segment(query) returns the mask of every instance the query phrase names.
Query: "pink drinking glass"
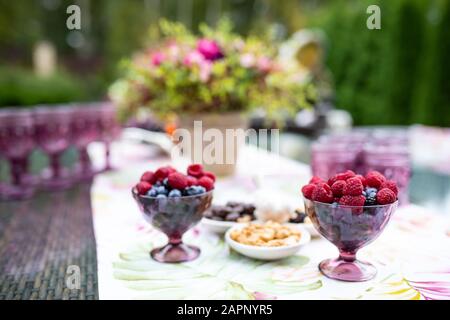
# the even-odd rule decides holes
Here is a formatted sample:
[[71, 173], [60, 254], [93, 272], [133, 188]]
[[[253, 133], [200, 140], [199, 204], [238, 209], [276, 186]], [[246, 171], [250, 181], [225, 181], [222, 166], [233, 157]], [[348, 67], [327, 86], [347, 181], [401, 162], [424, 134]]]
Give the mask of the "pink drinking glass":
[[408, 147], [404, 144], [401, 145], [397, 144], [370, 144], [364, 147], [364, 155], [365, 171], [368, 172], [372, 170], [379, 171], [388, 179], [396, 182], [399, 190], [399, 194], [398, 196], [400, 205], [404, 205], [409, 203], [409, 193], [408, 188], [411, 175], [411, 165]]
[[11, 169], [11, 183], [2, 187], [2, 196], [7, 199], [22, 199], [27, 198], [33, 195], [34, 189], [32, 183], [25, 183], [24, 178], [28, 171], [28, 158], [34, 147], [34, 126], [31, 112], [25, 110], [11, 109], [5, 109], [0, 111], [0, 153], [9, 161]]
[[381, 233], [387, 224], [392, 214], [395, 210], [397, 206], [397, 202], [391, 204], [359, 207], [345, 206], [334, 204], [329, 204], [305, 199], [305, 209], [306, 213], [311, 220], [316, 230], [323, 236], [337, 247], [339, 251], [339, 257], [334, 259], [327, 259], [322, 261], [319, 265], [320, 271], [327, 277], [334, 279], [353, 282], [371, 280], [376, 274], [376, 269], [372, 264], [357, 259], [356, 256], [358, 250], [375, 240]]
[[334, 175], [340, 172], [343, 172], [347, 170], [352, 170], [358, 172], [360, 171], [359, 166], [360, 166], [359, 161], [361, 154], [362, 146], [356, 144], [350, 146], [345, 143], [339, 142], [331, 143], [317, 142], [312, 145], [311, 168], [314, 175], [325, 179]]
[[99, 125], [99, 129], [100, 133], [99, 136], [99, 140], [105, 144], [105, 168], [102, 170], [106, 171], [111, 170], [110, 153], [110, 146], [113, 141], [119, 137], [121, 130], [120, 126], [117, 120], [117, 113], [115, 107], [110, 103], [104, 103], [99, 109], [99, 119], [98, 117]]
[[60, 159], [63, 152], [69, 147], [71, 140], [71, 117], [73, 113], [73, 108], [62, 106], [54, 106], [52, 107], [39, 107], [34, 110], [33, 115], [35, 126], [35, 135], [36, 141], [42, 150], [49, 156], [51, 173], [50, 177], [44, 177], [40, 184], [49, 189], [54, 190], [70, 187], [71, 181], [65, 171], [61, 168]]
[[204, 211], [208, 209], [211, 205], [213, 194], [213, 190], [199, 195], [178, 197], [167, 197], [161, 198], [139, 195], [133, 187], [132, 194], [138, 205], [146, 221], [159, 230], [166, 234], [169, 240], [167, 245], [160, 248], [153, 249], [150, 254], [153, 259], [159, 262], [168, 263], [173, 263], [191, 261], [197, 258], [200, 253], [200, 248], [182, 243], [182, 237], [185, 232], [190, 229], [202, 219]]
[[79, 167], [77, 175], [80, 181], [90, 181], [95, 174], [92, 168], [91, 161], [87, 149], [89, 144], [97, 140], [99, 136], [98, 117], [99, 116], [97, 108], [99, 108], [97, 104], [78, 105], [73, 112], [72, 123], [71, 121], [72, 139], [73, 143], [78, 150], [79, 158]]

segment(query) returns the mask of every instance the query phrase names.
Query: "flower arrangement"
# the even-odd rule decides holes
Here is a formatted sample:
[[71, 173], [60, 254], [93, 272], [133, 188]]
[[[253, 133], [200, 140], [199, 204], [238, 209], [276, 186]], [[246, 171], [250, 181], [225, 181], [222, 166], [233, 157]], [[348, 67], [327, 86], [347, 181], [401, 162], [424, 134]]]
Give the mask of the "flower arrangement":
[[110, 90], [111, 99], [118, 105], [122, 118], [127, 118], [141, 110], [151, 110], [154, 114], [165, 117], [175, 114], [219, 113], [236, 111], [241, 112], [256, 107], [263, 107], [270, 116], [281, 108], [289, 111], [295, 111], [308, 105], [314, 96], [314, 90], [305, 80], [305, 76], [299, 70], [283, 68], [276, 58], [277, 50], [255, 37], [244, 38], [233, 33], [229, 20], [221, 20], [215, 30], [202, 24], [200, 28], [200, 37], [194, 35], [181, 24], [162, 20], [160, 24], [163, 40], [155, 46], [137, 54], [132, 60], [125, 62], [125, 75], [113, 84]]

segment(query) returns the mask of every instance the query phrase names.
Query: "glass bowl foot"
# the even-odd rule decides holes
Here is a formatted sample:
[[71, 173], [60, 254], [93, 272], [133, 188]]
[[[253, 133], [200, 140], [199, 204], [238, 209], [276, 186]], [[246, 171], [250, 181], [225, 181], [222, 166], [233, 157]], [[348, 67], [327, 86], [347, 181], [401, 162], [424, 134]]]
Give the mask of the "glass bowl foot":
[[153, 249], [150, 253], [151, 257], [155, 260], [162, 263], [175, 263], [191, 261], [197, 258], [200, 253], [200, 249], [194, 246], [188, 245], [182, 243], [175, 245], [170, 243], [163, 247]]
[[376, 268], [370, 263], [357, 260], [351, 261], [346, 261], [342, 259], [338, 258], [336, 259], [327, 259], [322, 261], [319, 265], [319, 269], [323, 274], [329, 278], [344, 281], [353, 282], [357, 282], [366, 281], [374, 278], [377, 272]]

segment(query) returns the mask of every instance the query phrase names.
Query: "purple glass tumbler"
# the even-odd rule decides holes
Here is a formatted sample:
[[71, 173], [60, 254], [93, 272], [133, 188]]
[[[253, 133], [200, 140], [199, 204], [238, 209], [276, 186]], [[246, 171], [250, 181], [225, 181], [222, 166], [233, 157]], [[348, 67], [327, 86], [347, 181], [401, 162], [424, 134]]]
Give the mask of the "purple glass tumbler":
[[358, 173], [360, 172], [359, 166], [362, 147], [359, 145], [350, 146], [344, 143], [329, 143], [317, 142], [312, 145], [311, 167], [313, 175], [321, 177], [322, 179], [326, 179], [340, 172], [343, 172], [347, 170], [352, 170]]
[[71, 185], [71, 181], [66, 171], [61, 167], [60, 158], [63, 152], [69, 147], [71, 140], [71, 117], [73, 113], [73, 109], [65, 106], [54, 106], [50, 107], [39, 107], [34, 110], [33, 115], [35, 126], [35, 135], [36, 141], [42, 150], [48, 155], [50, 165], [51, 173], [49, 177], [44, 176], [41, 182], [41, 185], [51, 190], [55, 190], [67, 188]]
[[99, 107], [99, 119], [98, 117], [99, 125], [99, 129], [100, 133], [99, 136], [99, 140], [104, 143], [105, 147], [105, 166], [103, 171], [107, 171], [112, 169], [110, 159], [110, 147], [112, 142], [119, 137], [121, 130], [120, 126], [117, 119], [117, 111], [111, 103], [105, 103]]
[[388, 179], [396, 182], [399, 190], [399, 194], [398, 196], [400, 205], [404, 205], [409, 203], [409, 192], [408, 188], [411, 175], [411, 165], [409, 152], [408, 148], [405, 144], [401, 145], [396, 144], [388, 145], [379, 145], [381, 144], [373, 145], [371, 144], [364, 147], [364, 161], [366, 168], [366, 172], [374, 170], [378, 171], [384, 175]]
[[28, 158], [34, 147], [34, 126], [32, 116], [30, 111], [9, 108], [0, 111], [0, 153], [10, 162], [11, 178], [11, 183], [2, 187], [2, 198], [7, 199], [24, 199], [32, 196], [34, 192], [34, 188], [31, 183], [27, 183], [23, 180], [28, 172]]
[[88, 145], [98, 139], [99, 133], [97, 104], [88, 104], [86, 105], [78, 105], [73, 112], [73, 116], [71, 124], [72, 134], [72, 141], [78, 151], [79, 157], [79, 168], [76, 174], [79, 181], [91, 181], [95, 173], [94, 173], [89, 155], [87, 149]]

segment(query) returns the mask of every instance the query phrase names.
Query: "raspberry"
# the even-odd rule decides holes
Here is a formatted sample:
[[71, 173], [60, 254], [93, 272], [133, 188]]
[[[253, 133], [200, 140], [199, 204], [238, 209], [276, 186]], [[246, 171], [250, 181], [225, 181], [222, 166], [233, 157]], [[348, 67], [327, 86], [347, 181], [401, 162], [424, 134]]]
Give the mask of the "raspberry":
[[340, 197], [343, 195], [343, 191], [347, 184], [346, 182], [342, 180], [337, 180], [339, 181], [334, 182], [332, 186], [331, 187], [332, 192], [335, 197]]
[[214, 189], [214, 181], [210, 178], [206, 176], [202, 176], [198, 181], [198, 184], [206, 189], [206, 191], [210, 191], [210, 190]]
[[364, 176], [357, 174], [359, 175], [354, 176], [357, 178], [361, 180], [361, 182], [365, 188], [367, 186], [367, 182]]
[[138, 194], [143, 195], [147, 194], [147, 193], [152, 187], [153, 186], [149, 183], [144, 181], [140, 181], [136, 186], [136, 189], [138, 193]]
[[370, 172], [366, 174], [366, 182], [369, 187], [373, 187], [379, 189], [382, 183], [386, 181], [386, 178], [380, 173], [376, 171], [370, 171]]
[[312, 199], [312, 194], [316, 187], [317, 186], [313, 184], [309, 184], [302, 187], [301, 191], [304, 197], [308, 199]]
[[155, 182], [153, 179], [154, 179], [154, 172], [150, 171], [146, 171], [141, 177], [140, 181], [142, 181], [146, 182], [151, 183], [151, 184]]
[[314, 176], [310, 179], [309, 184], [317, 184], [323, 182], [324, 182], [322, 178], [321, 180], [321, 178], [317, 176]]
[[187, 182], [188, 186], [198, 185], [198, 181], [197, 178], [191, 176], [187, 176]]
[[165, 167], [161, 167], [155, 172], [153, 178], [155, 182], [157, 181], [161, 181], [165, 179], [171, 173], [169, 168]]
[[167, 166], [164, 168], [167, 168], [169, 172], [169, 174], [172, 173], [177, 172], [177, 170], [171, 166]]
[[189, 176], [190, 175], [194, 177], [199, 178], [203, 175], [203, 166], [200, 164], [192, 164], [187, 168], [187, 172]]
[[332, 186], [337, 180], [338, 182], [337, 177], [335, 174], [334, 176], [328, 179], [327, 184], [331, 186]]
[[360, 179], [356, 177], [352, 177], [354, 178], [351, 178], [346, 181], [346, 185], [343, 190], [343, 194], [346, 195], [357, 196], [362, 195], [362, 193], [364, 189], [363, 184], [362, 184]]
[[204, 171], [203, 174], [203, 176], [205, 176], [209, 178], [215, 182], [216, 181], [216, 177], [212, 172]]
[[312, 193], [312, 199], [315, 201], [327, 203], [332, 203], [334, 199], [333, 194], [329, 185], [325, 183], [320, 183], [316, 185], [316, 187]]
[[349, 195], [345, 195], [340, 199], [339, 203], [340, 205], [351, 206], [364, 206], [365, 201], [365, 197], [363, 195], [353, 196]]
[[336, 175], [337, 180], [344, 180], [344, 181], [355, 176], [355, 174], [352, 170], [348, 170], [343, 173], [340, 173]]
[[396, 182], [392, 180], [387, 180], [381, 184], [380, 189], [388, 188], [389, 189], [394, 192], [394, 193], [397, 197], [398, 193], [398, 188]]
[[186, 188], [188, 186], [188, 182], [187, 178], [184, 174], [177, 172], [173, 172], [175, 173], [171, 173], [168, 177], [168, 184], [171, 188], [176, 189], [182, 190]]
[[377, 194], [377, 202], [381, 205], [388, 204], [392, 203], [396, 201], [396, 197], [395, 193], [391, 190], [387, 188], [382, 188], [384, 189], [379, 190]]
[[355, 176], [355, 173], [351, 170], [347, 170], [347, 171], [343, 173], [339, 173], [332, 177], [328, 180], [328, 183], [330, 186], [334, 184], [335, 181], [341, 180], [346, 181], [346, 180]]

